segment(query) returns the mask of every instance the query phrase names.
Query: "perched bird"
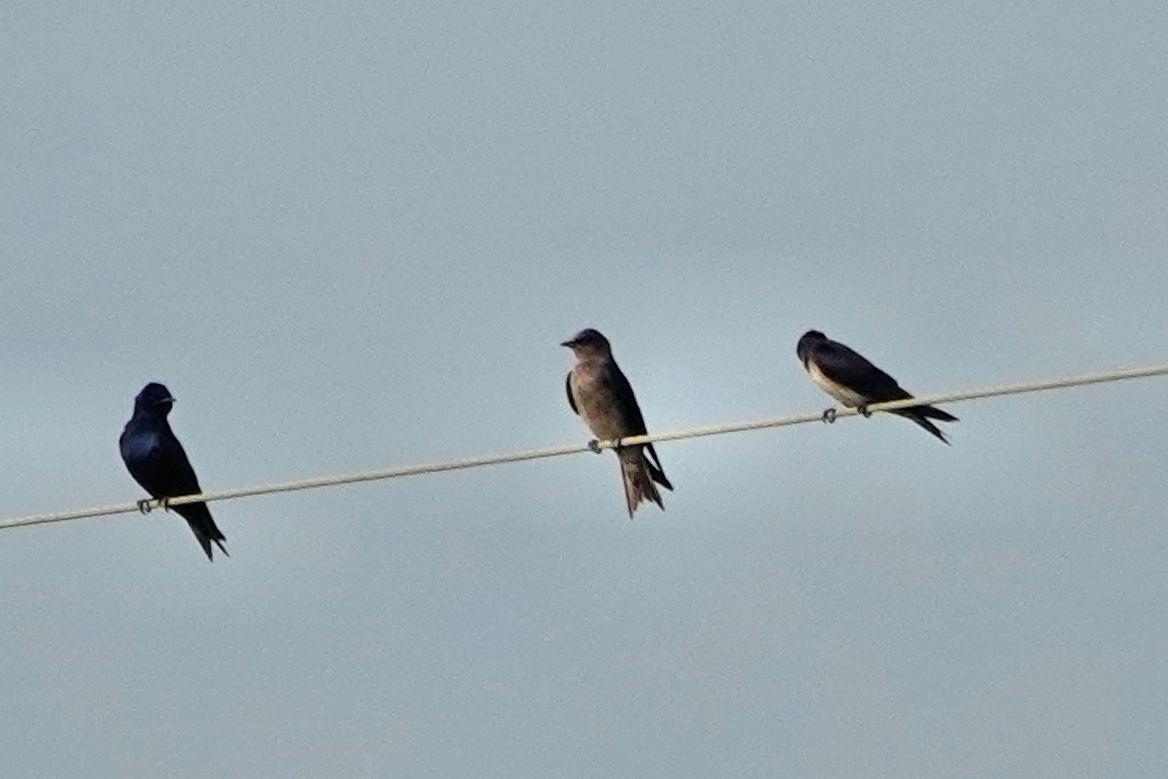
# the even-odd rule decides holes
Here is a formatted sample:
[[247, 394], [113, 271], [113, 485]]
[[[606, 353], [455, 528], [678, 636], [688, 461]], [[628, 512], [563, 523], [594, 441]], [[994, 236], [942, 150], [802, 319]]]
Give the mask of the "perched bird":
[[[600, 440], [613, 440], [647, 434], [646, 426], [631, 386], [613, 357], [608, 340], [595, 329], [584, 329], [562, 345], [571, 349], [578, 362], [567, 375], [566, 388], [569, 405]], [[617, 447], [616, 451], [621, 467], [629, 518], [641, 502], [651, 500], [663, 509], [663, 502], [654, 482], [669, 490], [674, 489], [663, 472], [657, 455], [652, 444]], [[653, 463], [646, 456], [646, 451], [652, 457]]]
[[[797, 354], [813, 381], [827, 393], [846, 406], [858, 408], [861, 414], [868, 416], [867, 405], [913, 398], [911, 394], [899, 386], [895, 379], [875, 366], [865, 358], [845, 345], [828, 339], [822, 332], [810, 330], [801, 337], [797, 345]], [[945, 443], [950, 443], [944, 434], [929, 419], [951, 422], [959, 421], [955, 416], [929, 405], [920, 405], [893, 410], [889, 412], [908, 418]], [[830, 421], [834, 413], [830, 410], [825, 415], [825, 420]]]
[[[153, 497], [162, 500], [164, 508], [168, 498], [200, 493], [201, 489], [194, 471], [183, 448], [168, 424], [167, 417], [175, 400], [166, 387], [158, 383], [149, 383], [135, 398], [134, 412], [119, 439], [121, 455], [132, 477]], [[186, 519], [209, 560], [213, 560], [211, 541], [215, 542], [223, 553], [228, 554], [222, 542], [226, 540], [214, 521], [206, 503], [199, 502], [174, 506], [174, 510]]]

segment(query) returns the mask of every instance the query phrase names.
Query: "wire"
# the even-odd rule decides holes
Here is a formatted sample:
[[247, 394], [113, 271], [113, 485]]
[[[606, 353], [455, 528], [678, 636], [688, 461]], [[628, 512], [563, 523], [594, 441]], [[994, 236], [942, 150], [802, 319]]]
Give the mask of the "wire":
[[[790, 416], [696, 428], [666, 433], [629, 437], [615, 441], [592, 441], [584, 445], [570, 445], [391, 468], [203, 493], [171, 498], [166, 503], [171, 506], [197, 502], [207, 502], [413, 476], [570, 455], [590, 451], [598, 452], [622, 446], [696, 438], [744, 431], [775, 428], [825, 421], [825, 411]], [[925, 404], [931, 405], [993, 397], [1050, 391], [1058, 389], [1168, 375], [1168, 364], [1138, 368], [1117, 370], [1066, 378], [953, 392], [870, 405], [868, 412], [889, 411]], [[129, 513], [161, 507], [162, 501], [155, 499], [65, 512], [34, 515], [0, 520], [0, 529], [10, 528]], [[834, 409], [834, 419], [859, 415], [856, 408]]]

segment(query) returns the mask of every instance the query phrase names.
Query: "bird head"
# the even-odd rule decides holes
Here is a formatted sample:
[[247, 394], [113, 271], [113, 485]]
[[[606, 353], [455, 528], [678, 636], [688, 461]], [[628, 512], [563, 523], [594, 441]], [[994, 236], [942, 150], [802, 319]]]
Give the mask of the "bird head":
[[153, 382], [146, 385], [135, 398], [135, 412], [141, 412], [151, 414], [160, 414], [165, 417], [169, 412], [175, 400], [166, 387], [159, 383]]
[[827, 340], [826, 336], [823, 332], [816, 330], [809, 330], [799, 339], [796, 351], [799, 358], [806, 368], [809, 358], [810, 350], [817, 344]]
[[580, 331], [569, 340], [560, 345], [571, 349], [575, 355], [580, 356], [596, 354], [607, 355], [611, 353], [611, 348], [607, 339], [597, 330], [589, 328]]

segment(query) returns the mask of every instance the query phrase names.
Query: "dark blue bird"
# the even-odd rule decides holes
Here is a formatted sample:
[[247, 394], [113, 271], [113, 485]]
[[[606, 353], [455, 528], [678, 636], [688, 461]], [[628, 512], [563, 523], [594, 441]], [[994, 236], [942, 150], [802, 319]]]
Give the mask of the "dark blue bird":
[[[821, 389], [846, 406], [858, 408], [861, 414], [868, 416], [867, 405], [909, 399], [914, 397], [901, 387], [896, 380], [846, 345], [829, 339], [820, 331], [810, 330], [801, 337], [797, 345], [797, 355], [812, 379]], [[894, 410], [889, 412], [909, 419], [945, 443], [949, 443], [945, 435], [931, 420], [950, 422], [959, 421], [956, 417], [938, 408], [923, 404]], [[825, 420], [830, 420], [830, 409], [825, 415]]]
[[[194, 471], [182, 446], [170, 428], [167, 417], [175, 400], [166, 387], [158, 383], [149, 383], [135, 398], [134, 411], [119, 440], [121, 455], [132, 477], [154, 498], [164, 499], [200, 493], [201, 489]], [[214, 521], [206, 503], [199, 502], [173, 506], [174, 510], [186, 519], [209, 560], [213, 560], [211, 541], [215, 542], [223, 553], [228, 554], [222, 542], [226, 540]]]

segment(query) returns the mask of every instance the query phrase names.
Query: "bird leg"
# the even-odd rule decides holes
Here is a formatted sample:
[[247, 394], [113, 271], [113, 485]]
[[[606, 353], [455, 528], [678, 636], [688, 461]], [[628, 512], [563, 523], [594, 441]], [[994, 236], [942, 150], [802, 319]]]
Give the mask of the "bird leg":
[[143, 499], [137, 501], [137, 506], [139, 511], [143, 514], [147, 514], [151, 511], [153, 507], [151, 505], [152, 499]]
[[869, 410], [866, 404], [857, 406], [857, 412], [866, 418], [870, 418], [872, 413]]
[[164, 511], [169, 511], [169, 507], [170, 497], [163, 497], [158, 499], [161, 507]]
[[834, 423], [837, 413], [836, 409], [833, 407], [825, 410], [822, 415], [822, 420], [825, 424], [829, 424]]
[[603, 451], [600, 446], [600, 441], [597, 439], [593, 439], [588, 442], [588, 448], [595, 453], [599, 454]]

